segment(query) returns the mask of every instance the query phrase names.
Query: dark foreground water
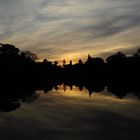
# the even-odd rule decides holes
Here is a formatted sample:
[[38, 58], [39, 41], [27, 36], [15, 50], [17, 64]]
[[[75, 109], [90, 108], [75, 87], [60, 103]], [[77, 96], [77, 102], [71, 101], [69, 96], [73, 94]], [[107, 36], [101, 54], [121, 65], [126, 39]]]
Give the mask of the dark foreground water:
[[75, 86], [72, 91], [68, 87], [65, 92], [61, 87], [58, 91], [54, 90], [50, 91], [46, 94], [42, 91], [36, 91], [36, 95], [37, 99], [30, 103], [27, 98], [27, 103], [23, 103], [20, 108], [14, 111], [8, 112], [0, 112], [0, 139], [3, 140], [103, 140], [140, 140], [140, 100], [136, 97], [129, 93], [124, 99], [119, 99], [114, 96], [106, 91], [98, 93], [93, 93], [91, 97], [89, 97], [87, 90], [79, 91]]

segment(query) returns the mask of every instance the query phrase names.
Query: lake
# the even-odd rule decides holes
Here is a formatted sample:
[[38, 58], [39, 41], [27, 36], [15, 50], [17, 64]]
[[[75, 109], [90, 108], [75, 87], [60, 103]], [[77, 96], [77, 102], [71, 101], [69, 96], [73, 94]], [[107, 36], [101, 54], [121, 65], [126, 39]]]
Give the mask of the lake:
[[5, 111], [1, 111], [0, 116], [0, 138], [3, 140], [7, 140], [11, 139], [16, 140], [75, 140], [99, 140], [103, 139], [112, 140], [139, 140], [140, 116], [140, 101], [133, 93], [129, 93], [123, 98], [119, 98], [114, 95], [110, 93], [106, 90], [97, 93], [93, 92], [90, 96], [88, 91], [84, 88], [80, 91], [78, 87], [59, 86], [56, 88], [54, 88], [46, 93], [42, 90], [37, 90], [31, 98], [27, 97], [25, 102], [15, 110], [7, 112]]

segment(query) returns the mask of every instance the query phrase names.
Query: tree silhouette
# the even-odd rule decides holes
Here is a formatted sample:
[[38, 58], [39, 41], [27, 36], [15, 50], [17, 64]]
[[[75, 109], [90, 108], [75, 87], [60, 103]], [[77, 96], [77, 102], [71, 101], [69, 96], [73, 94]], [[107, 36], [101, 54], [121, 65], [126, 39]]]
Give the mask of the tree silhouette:
[[110, 91], [116, 96], [121, 98], [127, 95], [128, 92], [135, 92], [137, 97], [139, 95], [140, 87], [139, 82], [140, 84], [140, 49], [135, 53], [131, 56], [126, 56], [123, 52], [118, 52], [110, 56], [105, 60], [99, 57], [91, 57], [90, 54], [84, 64], [81, 59], [75, 64], [73, 64], [71, 59], [69, 64], [66, 64], [65, 58], [63, 61], [63, 66], [59, 66], [57, 61], [52, 62], [45, 59], [41, 62], [37, 62], [37, 55], [29, 51], [21, 51], [13, 45], [7, 44], [0, 44], [0, 68], [1, 66], [0, 72], [1, 76], [0, 83], [3, 83], [7, 85], [11, 83], [19, 84], [23, 84], [36, 85], [44, 86], [44, 83], [48, 83], [48, 88], [43, 87], [44, 91], [46, 92], [59, 84], [69, 85], [72, 89], [73, 85], [77, 86], [81, 91], [84, 86], [90, 91], [90, 94], [95, 91], [95, 92], [99, 92], [104, 89], [105, 86], [107, 86], [109, 91]]
[[139, 48], [136, 53], [133, 54], [133, 57], [140, 57], [140, 48]]
[[38, 59], [37, 55], [29, 51], [24, 51], [23, 53], [25, 54], [25, 58], [29, 60], [36, 61]]

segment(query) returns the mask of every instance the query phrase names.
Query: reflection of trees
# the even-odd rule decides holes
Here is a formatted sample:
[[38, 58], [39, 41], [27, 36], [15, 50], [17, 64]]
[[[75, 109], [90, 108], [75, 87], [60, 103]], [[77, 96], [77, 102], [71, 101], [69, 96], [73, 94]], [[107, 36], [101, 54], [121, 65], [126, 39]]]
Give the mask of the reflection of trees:
[[[58, 83], [54, 83], [38, 84], [28, 83], [28, 86], [23, 84], [22, 85], [15, 83], [14, 85], [13, 83], [10, 85], [5, 85], [1, 84], [0, 93], [0, 112], [7, 112], [15, 110], [20, 107], [20, 105], [24, 102], [30, 103], [37, 99], [38, 98], [40, 94], [36, 94], [36, 91], [42, 91], [43, 89], [44, 93], [46, 93], [54, 88], [55, 90], [59, 90], [59, 88]], [[90, 97], [94, 92], [98, 93], [104, 91], [105, 86], [106, 88], [106, 83], [103, 81], [94, 81], [93, 79], [93, 81], [82, 83], [83, 82], [76, 83], [78, 82], [73, 82], [69, 83], [65, 82], [63, 85], [63, 88], [66, 92], [66, 88], [68, 85], [69, 89], [68, 87], [69, 90], [73, 90], [73, 86], [76, 86], [81, 91], [82, 91], [84, 86], [88, 91]], [[125, 84], [122, 85], [122, 83], [119, 84], [115, 83], [111, 82], [113, 83], [107, 85], [107, 90], [114, 95], [119, 98], [122, 99], [126, 96], [127, 96], [127, 93], [131, 93], [138, 97], [139, 100], [140, 96], [140, 87], [136, 86], [135, 87], [129, 86]]]
[[110, 56], [105, 60], [99, 57], [91, 57], [89, 54], [85, 64], [81, 59], [75, 64], [72, 63], [72, 59], [68, 64], [64, 58], [62, 66], [58, 65], [58, 61], [51, 62], [45, 59], [41, 62], [36, 62], [37, 58], [37, 55], [29, 51], [24, 52], [20, 50], [14, 46], [9, 44], [0, 44], [0, 80], [1, 86], [0, 91], [1, 89], [0, 98], [0, 110], [13, 110], [19, 107], [21, 103], [26, 101], [31, 102], [37, 98], [35, 94], [35, 90], [42, 90], [46, 93], [54, 87], [57, 91], [58, 89], [57, 85], [64, 83], [64, 89], [66, 92], [66, 86], [69, 86], [72, 91], [73, 89], [73, 84], [81, 90], [85, 87], [88, 89], [90, 96], [94, 92], [99, 92], [103, 91], [105, 86], [107, 86], [108, 91], [120, 98], [124, 98], [128, 93], [134, 93], [139, 99], [140, 95], [140, 85], [139, 87], [140, 79], [140, 49], [135, 53], [131, 56], [127, 56], [121, 52], [118, 52]]
[[0, 112], [7, 112], [15, 110], [20, 107], [21, 104], [24, 103], [31, 103], [35, 100], [41, 95], [39, 94], [37, 94], [36, 91], [44, 91], [44, 93], [48, 93], [48, 91], [50, 91], [55, 87], [57, 89], [58, 89], [57, 85], [59, 84], [54, 82], [49, 82], [49, 83], [44, 81], [40, 82], [39, 83], [35, 81], [31, 83], [30, 81], [26, 81], [26, 83], [16, 83], [18, 82], [8, 83], [8, 82], [6, 83], [0, 82]]
[[117, 98], [122, 99], [127, 96], [128, 92], [130, 94], [132, 94], [138, 98], [139, 100], [140, 98], [140, 87], [138, 85], [140, 84], [135, 84], [138, 82], [136, 81], [132, 81], [128, 86], [128, 83], [123, 81], [118, 82], [114, 81], [113, 83], [113, 81], [110, 83], [104, 82], [104, 80], [91, 80], [93, 81], [83, 82], [85, 83], [79, 82], [80, 83], [74, 82], [70, 82], [72, 83], [68, 82], [67, 84], [66, 80], [63, 86], [64, 91], [66, 91], [66, 87], [69, 86], [72, 91], [74, 89], [71, 87], [75, 86], [78, 87], [79, 91], [82, 91], [84, 86], [88, 91], [90, 98], [91, 96], [94, 92], [99, 93], [105, 90], [105, 87], [107, 87], [107, 91], [111, 93], [117, 97]]
[[36, 97], [35, 91], [32, 89], [30, 89], [26, 87], [12, 84], [8, 85], [2, 85], [1, 83], [0, 94], [1, 92], [0, 97], [0, 111], [7, 112], [12, 111], [20, 107], [20, 106], [22, 102], [26, 102], [30, 100], [30, 102], [34, 100]]

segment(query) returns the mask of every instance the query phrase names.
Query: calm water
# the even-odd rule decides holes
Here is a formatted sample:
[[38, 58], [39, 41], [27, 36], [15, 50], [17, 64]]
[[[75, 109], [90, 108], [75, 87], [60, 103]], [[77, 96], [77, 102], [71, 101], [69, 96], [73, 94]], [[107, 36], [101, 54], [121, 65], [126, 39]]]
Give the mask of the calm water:
[[74, 140], [102, 140], [100, 139], [116, 140], [120, 139], [125, 140], [139, 140], [140, 118], [140, 100], [136, 97], [129, 93], [124, 99], [118, 99], [113, 95], [105, 91], [98, 93], [93, 93], [90, 98], [86, 89], [80, 91], [75, 87], [71, 91], [68, 86], [66, 91], [60, 86], [58, 91], [54, 89], [46, 94], [42, 91], [36, 91], [36, 92], [32, 99], [26, 99], [26, 103], [22, 103], [20, 107], [14, 111], [8, 112], [0, 112], [0, 138], [3, 140], [7, 140], [11, 139], [16, 140]]

